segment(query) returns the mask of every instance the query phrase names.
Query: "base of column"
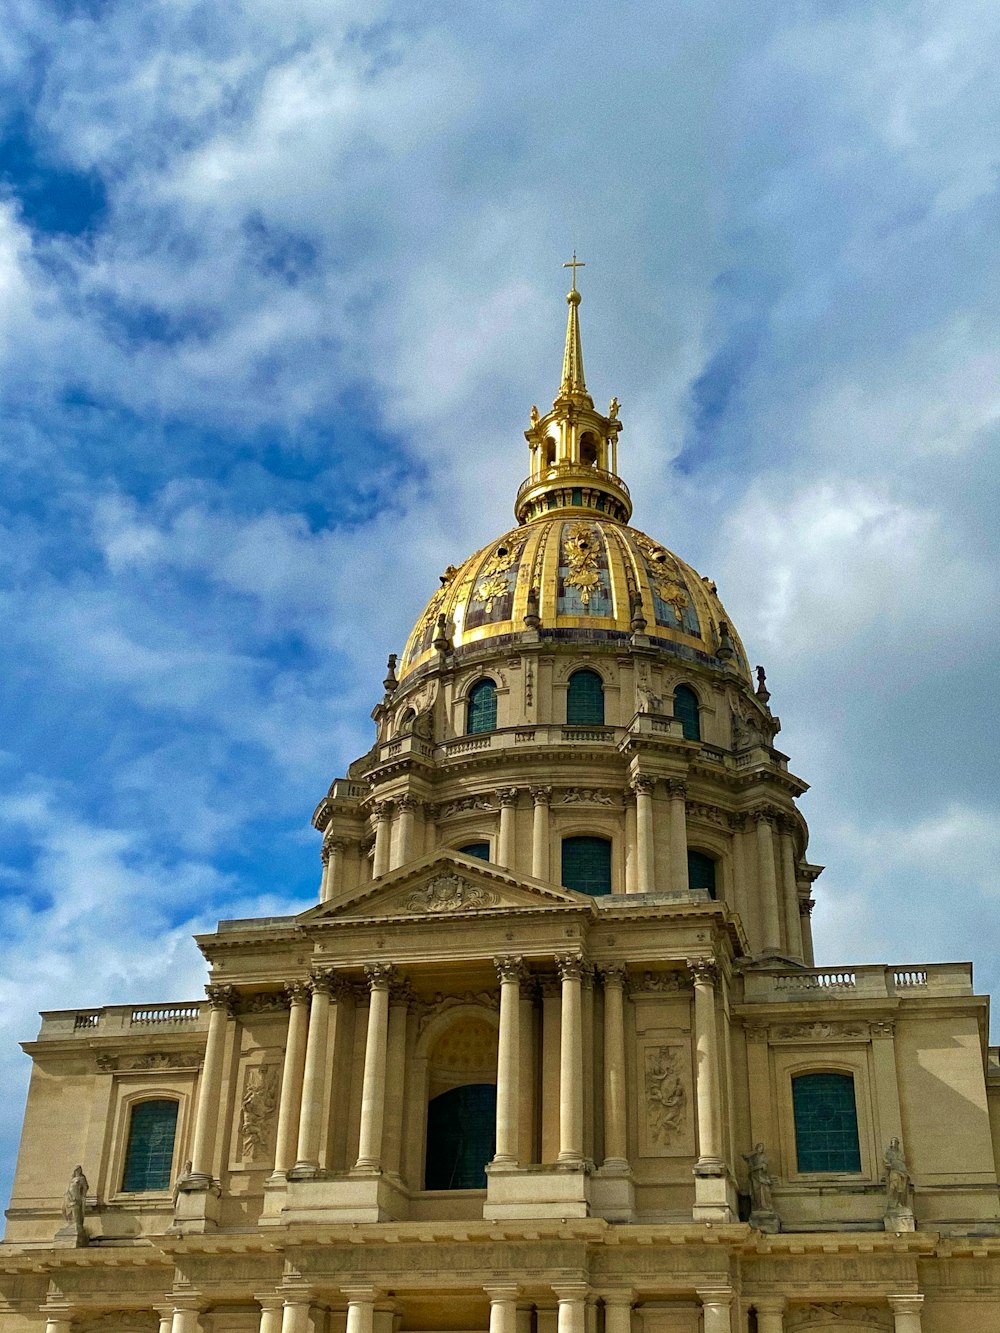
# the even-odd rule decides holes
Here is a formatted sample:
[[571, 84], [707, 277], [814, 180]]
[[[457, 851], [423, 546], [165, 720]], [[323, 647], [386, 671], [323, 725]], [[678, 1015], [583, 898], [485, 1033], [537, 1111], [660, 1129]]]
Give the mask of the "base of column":
[[581, 1162], [571, 1167], [564, 1163], [538, 1166], [520, 1167], [491, 1163], [487, 1167], [487, 1200], [482, 1214], [486, 1220], [504, 1220], [585, 1217], [589, 1215], [591, 1186], [590, 1164]]
[[320, 1174], [320, 1168], [317, 1162], [300, 1161], [287, 1171], [287, 1180], [291, 1181], [296, 1180], [311, 1180], [317, 1178]]
[[628, 1222], [635, 1218], [635, 1192], [631, 1169], [627, 1161], [619, 1159], [612, 1161], [607, 1159], [591, 1178], [591, 1190], [590, 1205], [592, 1214], [613, 1222]]
[[699, 1222], [728, 1223], [738, 1221], [738, 1203], [736, 1186], [724, 1164], [713, 1162], [698, 1162], [693, 1169], [695, 1189], [695, 1200], [692, 1212], [693, 1220]]
[[289, 1177], [285, 1200], [280, 1215], [282, 1222], [297, 1221], [322, 1222], [377, 1222], [406, 1220], [409, 1214], [409, 1194], [398, 1179], [383, 1173], [352, 1173], [334, 1177], [295, 1180]]
[[208, 1178], [208, 1185], [191, 1184], [197, 1178], [189, 1176], [178, 1182], [173, 1221], [167, 1231], [167, 1235], [192, 1235], [203, 1234], [218, 1229], [221, 1215], [221, 1189], [217, 1183]]

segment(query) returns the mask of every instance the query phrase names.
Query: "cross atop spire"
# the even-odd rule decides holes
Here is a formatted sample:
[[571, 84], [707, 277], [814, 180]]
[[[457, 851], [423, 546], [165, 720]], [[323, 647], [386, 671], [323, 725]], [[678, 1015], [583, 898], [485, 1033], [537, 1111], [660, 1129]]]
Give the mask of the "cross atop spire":
[[563, 263], [563, 268], [572, 268], [572, 290], [576, 291], [576, 272], [577, 268], [586, 266], [585, 262], [577, 260], [576, 253], [574, 249], [572, 260], [568, 262]]

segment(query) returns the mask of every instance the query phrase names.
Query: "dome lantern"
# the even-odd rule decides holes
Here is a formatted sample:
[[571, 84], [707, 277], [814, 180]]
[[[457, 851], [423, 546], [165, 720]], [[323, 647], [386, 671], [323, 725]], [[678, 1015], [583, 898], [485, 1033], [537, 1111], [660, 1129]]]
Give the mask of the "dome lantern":
[[566, 298], [569, 309], [560, 388], [551, 411], [543, 416], [532, 406], [530, 427], [525, 433], [530, 452], [530, 474], [519, 488], [514, 510], [519, 524], [563, 510], [592, 511], [627, 524], [632, 510], [628, 488], [617, 473], [617, 443], [622, 424], [618, 416], [618, 399], [612, 398], [607, 416], [596, 411], [585, 381], [579, 318], [581, 295], [576, 286], [576, 269], [585, 265], [574, 257], [564, 266], [573, 269], [572, 287]]

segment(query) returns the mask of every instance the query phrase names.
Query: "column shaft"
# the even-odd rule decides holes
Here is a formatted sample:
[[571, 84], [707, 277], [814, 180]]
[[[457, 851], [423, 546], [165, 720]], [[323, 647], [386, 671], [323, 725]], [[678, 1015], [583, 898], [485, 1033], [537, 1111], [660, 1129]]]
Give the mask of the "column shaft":
[[549, 824], [550, 820], [549, 808], [550, 790], [546, 788], [532, 789], [533, 803], [532, 848], [532, 876], [537, 879], [548, 880], [550, 876]]
[[47, 1316], [45, 1333], [71, 1333], [72, 1321], [69, 1316], [57, 1315], [51, 1314]]
[[686, 787], [684, 783], [672, 780], [669, 784], [670, 800], [670, 887], [673, 892], [688, 892], [689, 883], [687, 856], [686, 813]]
[[500, 982], [500, 1013], [497, 1072], [496, 1148], [494, 1162], [514, 1164], [518, 1161], [519, 1136], [520, 1070], [520, 987], [523, 965], [521, 958], [506, 957], [495, 960]]
[[632, 1323], [632, 1298], [630, 1294], [612, 1293], [606, 1293], [604, 1297], [605, 1315], [605, 1333], [631, 1333]]
[[604, 1165], [624, 1169], [627, 1165], [627, 1122], [624, 1013], [624, 967], [610, 966], [602, 970], [604, 993]]
[[731, 1333], [731, 1310], [733, 1299], [733, 1293], [729, 1288], [709, 1291], [699, 1291], [698, 1294], [702, 1302], [703, 1310], [703, 1333]]
[[894, 1315], [894, 1333], [921, 1333], [922, 1324], [921, 1311], [924, 1299], [923, 1295], [917, 1294], [907, 1294], [905, 1295], [891, 1295], [886, 1297]]
[[415, 831], [418, 802], [413, 797], [403, 797], [397, 802], [398, 818], [398, 827], [396, 839], [396, 848], [393, 868], [404, 865], [414, 857], [416, 844]]
[[758, 878], [760, 898], [760, 907], [763, 935], [762, 952], [781, 953], [781, 939], [772, 827], [770, 819], [760, 811], [755, 817], [757, 822]]
[[363, 1290], [348, 1289], [344, 1292], [348, 1298], [348, 1304], [346, 1324], [346, 1333], [373, 1333], [374, 1319], [375, 1294], [373, 1290]]
[[625, 802], [625, 892], [629, 894], [639, 891], [638, 876], [637, 816], [636, 803], [631, 792], [627, 792]]
[[585, 1333], [586, 1313], [586, 1288], [581, 1285], [578, 1289], [575, 1285], [571, 1288], [559, 1287], [553, 1288], [558, 1298], [557, 1333]]
[[329, 974], [317, 974], [311, 980], [312, 993], [304, 1067], [295, 1170], [304, 1174], [319, 1169], [321, 1123], [327, 1070], [326, 1063], [331, 995], [333, 980]]
[[517, 1333], [517, 1302], [518, 1290], [517, 1286], [484, 1288], [490, 1300], [489, 1333]]
[[359, 1153], [355, 1169], [377, 1169], [381, 1168], [385, 1099], [387, 1035], [391, 968], [383, 964], [366, 966], [370, 989], [370, 1000], [362, 1095]]
[[800, 899], [799, 905], [803, 944], [803, 959], [807, 966], [811, 967], [815, 965], [814, 949], [811, 922], [811, 915], [814, 904], [812, 898]]
[[517, 789], [504, 789], [498, 793], [500, 804], [500, 817], [498, 847], [498, 864], [506, 868], [513, 868], [515, 852], [515, 829]]
[[259, 1322], [258, 1333], [280, 1333], [283, 1319], [283, 1301], [278, 1297], [271, 1298], [259, 1298], [261, 1309]]
[[583, 962], [579, 957], [565, 956], [557, 959], [561, 978], [560, 1095], [560, 1148], [557, 1160], [561, 1162], [581, 1162], [583, 1158], [583, 1069], [582, 1046], [582, 989], [581, 978]]
[[171, 1333], [200, 1333], [200, 1325], [199, 1312], [191, 1308], [176, 1307], [174, 1311], [171, 1326]]
[[211, 1178], [213, 1174], [214, 1151], [222, 1084], [227, 1026], [233, 998], [232, 988], [227, 986], [210, 986], [206, 988], [211, 1006], [205, 1056], [201, 1075], [193, 1138], [190, 1174]]
[[653, 822], [652, 795], [655, 780], [644, 776], [638, 776], [633, 783], [636, 800], [636, 875], [637, 891], [643, 893], [653, 892], [655, 873], [655, 852]]
[[403, 1115], [406, 1084], [406, 1043], [410, 996], [409, 989], [403, 985], [397, 993], [390, 992], [390, 998], [387, 1040], [387, 1068], [392, 1069], [395, 1077], [386, 1086], [386, 1099], [383, 1164], [386, 1171], [398, 1175], [402, 1164]]
[[296, 1299], [292, 1300], [285, 1300], [282, 1312], [281, 1333], [308, 1333], [309, 1326], [310, 1304], [309, 1300]]
[[695, 993], [696, 1096], [699, 1146], [699, 1165], [720, 1166], [721, 1162], [718, 1051], [715, 1004], [715, 965], [707, 960], [695, 960], [689, 964], [694, 976]]
[[376, 822], [374, 854], [372, 873], [373, 878], [377, 878], [386, 873], [390, 867], [391, 845], [391, 824], [393, 807], [391, 802], [385, 801], [375, 804]]
[[784, 1333], [784, 1312], [786, 1301], [784, 1297], [760, 1298], [754, 1302], [758, 1323], [758, 1333]]
[[795, 868], [793, 835], [789, 828], [783, 826], [780, 837], [782, 892], [786, 926], [786, 947], [788, 956], [795, 960], [802, 960], [802, 937]]
[[308, 1025], [308, 990], [304, 984], [294, 984], [286, 987], [290, 1001], [290, 1008], [279, 1103], [274, 1168], [275, 1172], [287, 1172], [295, 1163]]

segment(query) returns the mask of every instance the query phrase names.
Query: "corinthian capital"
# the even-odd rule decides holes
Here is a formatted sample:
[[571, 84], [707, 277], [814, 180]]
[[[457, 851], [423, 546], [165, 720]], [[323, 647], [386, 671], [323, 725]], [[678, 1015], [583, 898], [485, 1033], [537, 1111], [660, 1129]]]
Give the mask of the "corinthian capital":
[[232, 985], [224, 984], [208, 984], [205, 988], [207, 998], [210, 1009], [215, 1010], [224, 1010], [231, 1016], [235, 1013], [237, 1002], [237, 994], [235, 989]]
[[515, 787], [499, 789], [496, 794], [501, 806], [512, 806], [516, 804], [519, 794], [519, 789]]
[[581, 955], [575, 954], [564, 954], [556, 957], [556, 964], [560, 978], [564, 981], [568, 979], [582, 980], [587, 965]]
[[638, 774], [631, 779], [630, 788], [636, 795], [640, 794], [649, 795], [653, 793], [656, 783], [656, 779], [648, 775]]
[[531, 796], [535, 805], [549, 805], [551, 800], [552, 791], [552, 787], [533, 787], [531, 790]]
[[717, 964], [714, 959], [706, 958], [687, 959], [687, 967], [693, 978], [695, 984], [707, 985], [713, 987], [717, 984], [719, 974]]
[[388, 990], [394, 977], [394, 970], [391, 964], [375, 962], [364, 965], [364, 971], [370, 990]]
[[506, 982], [515, 982], [519, 984], [527, 977], [527, 970], [521, 956], [500, 956], [493, 959], [499, 980], [502, 984]]

